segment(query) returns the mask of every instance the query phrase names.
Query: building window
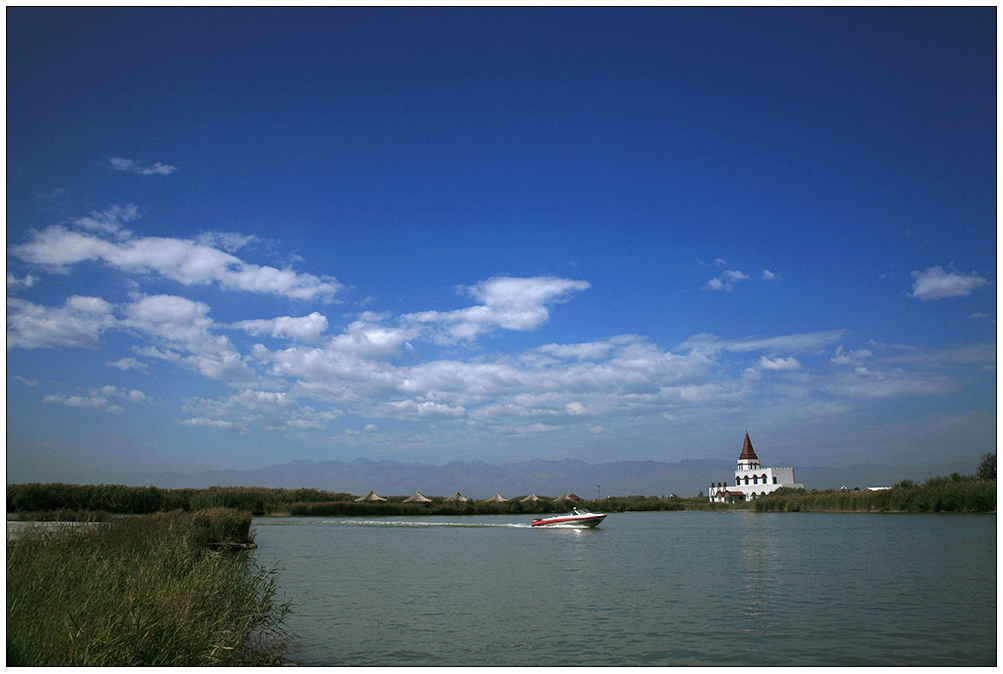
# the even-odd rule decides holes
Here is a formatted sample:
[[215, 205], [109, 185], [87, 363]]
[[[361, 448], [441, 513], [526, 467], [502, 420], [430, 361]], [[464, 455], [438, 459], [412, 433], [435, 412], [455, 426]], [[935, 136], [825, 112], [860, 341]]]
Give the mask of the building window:
[[777, 484], [778, 482], [777, 477], [773, 477], [773, 484]]

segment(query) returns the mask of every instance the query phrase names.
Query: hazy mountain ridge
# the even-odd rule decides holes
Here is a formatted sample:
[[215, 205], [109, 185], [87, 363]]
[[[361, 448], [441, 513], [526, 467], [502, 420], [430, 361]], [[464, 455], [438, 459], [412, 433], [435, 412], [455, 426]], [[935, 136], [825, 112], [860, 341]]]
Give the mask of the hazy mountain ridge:
[[[735, 461], [715, 459], [684, 460], [672, 463], [653, 461], [625, 461], [591, 464], [575, 459], [526, 461], [507, 464], [491, 464], [481, 461], [456, 461], [443, 465], [406, 463], [390, 460], [356, 459], [352, 461], [295, 461], [254, 470], [225, 470], [149, 475], [128, 482], [169, 488], [223, 486], [253, 486], [279, 488], [311, 488], [362, 495], [372, 489], [382, 495], [408, 495], [418, 491], [431, 496], [445, 496], [460, 492], [472, 498], [486, 498], [497, 492], [508, 498], [532, 493], [554, 497], [563, 493], [576, 493], [584, 498], [641, 494], [694, 496], [701, 492], [706, 493], [711, 482], [733, 481]], [[842, 468], [816, 467], [795, 467], [795, 479], [810, 489], [889, 486], [904, 479], [920, 481], [932, 476], [953, 473], [972, 474], [975, 466], [956, 464], [943, 464], [935, 466], [861, 465]]]

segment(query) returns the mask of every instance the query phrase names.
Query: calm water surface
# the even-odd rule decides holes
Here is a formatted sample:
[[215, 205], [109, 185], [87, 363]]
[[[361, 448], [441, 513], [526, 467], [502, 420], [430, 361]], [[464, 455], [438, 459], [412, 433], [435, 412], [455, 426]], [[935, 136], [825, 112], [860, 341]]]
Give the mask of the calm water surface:
[[745, 512], [612, 513], [597, 530], [531, 529], [528, 516], [401, 518], [256, 518], [259, 563], [276, 566], [283, 596], [297, 605], [286, 626], [298, 637], [295, 658], [304, 664], [358, 666], [454, 666], [897, 665], [996, 665], [996, 515], [761, 514]]

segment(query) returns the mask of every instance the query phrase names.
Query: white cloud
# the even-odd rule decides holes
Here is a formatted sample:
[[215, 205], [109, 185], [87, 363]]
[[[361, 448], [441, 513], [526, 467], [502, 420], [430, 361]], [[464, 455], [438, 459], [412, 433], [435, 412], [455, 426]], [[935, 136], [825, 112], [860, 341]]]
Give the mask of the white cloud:
[[833, 363], [843, 365], [857, 366], [865, 359], [873, 356], [873, 352], [867, 349], [862, 349], [850, 351], [844, 351], [843, 345], [837, 346], [836, 354], [829, 360]]
[[225, 430], [241, 434], [246, 434], [248, 430], [237, 424], [230, 421], [206, 418], [204, 417], [195, 417], [181, 420], [177, 423], [194, 428], [203, 428], [217, 430]]
[[822, 384], [821, 389], [827, 393], [849, 398], [886, 398], [908, 396], [924, 396], [946, 394], [956, 389], [957, 385], [946, 376], [905, 372], [900, 370], [888, 371], [876, 371], [859, 366], [851, 373], [840, 374], [833, 380]]
[[233, 253], [240, 249], [261, 240], [253, 235], [245, 235], [233, 232], [203, 232], [197, 236], [196, 242], [200, 244], [221, 249], [229, 253]]
[[910, 296], [922, 300], [933, 300], [970, 295], [976, 289], [988, 283], [988, 281], [973, 272], [969, 274], [953, 271], [947, 272], [942, 266], [934, 266], [922, 271], [913, 271], [911, 275], [916, 279]]
[[124, 308], [127, 318], [122, 321], [123, 326], [137, 330], [151, 338], [153, 342], [163, 348], [147, 348], [140, 350], [141, 354], [188, 366], [210, 379], [229, 382], [245, 380], [251, 377], [251, 372], [239, 352], [225, 336], [212, 333], [214, 322], [208, 315], [209, 309], [208, 305], [177, 296], [158, 295], [141, 298]]
[[234, 323], [232, 327], [244, 330], [253, 335], [267, 335], [277, 338], [287, 338], [300, 341], [313, 342], [318, 340], [320, 336], [328, 327], [328, 319], [318, 312], [313, 312], [307, 316], [297, 317], [285, 316], [272, 319], [259, 319], [242, 321]]
[[748, 275], [738, 270], [725, 270], [720, 277], [711, 278], [704, 286], [705, 289], [718, 291], [722, 290], [730, 292], [733, 288], [734, 283], [743, 280], [750, 279]]
[[115, 367], [123, 371], [134, 370], [145, 371], [149, 368], [147, 364], [131, 357], [127, 357], [114, 361], [108, 362], [107, 365], [111, 367]]
[[547, 276], [527, 278], [498, 277], [461, 289], [482, 303], [476, 306], [447, 312], [429, 311], [406, 314], [401, 321], [419, 324], [437, 324], [443, 326], [436, 334], [438, 343], [453, 344], [470, 341], [497, 328], [518, 331], [527, 331], [535, 329], [549, 320], [549, 311], [547, 305], [567, 301], [573, 292], [587, 290], [591, 285], [587, 282]]
[[286, 430], [299, 431], [324, 429], [334, 420], [342, 416], [342, 412], [335, 410], [320, 410], [303, 404], [288, 392], [253, 389], [246, 389], [219, 400], [195, 399], [186, 404], [183, 409], [185, 413], [195, 415], [183, 421], [184, 425], [222, 430], [245, 432], [252, 427], [260, 427], [271, 431]]
[[126, 171], [143, 175], [168, 175], [177, 170], [176, 167], [156, 162], [152, 164], [143, 164], [135, 160], [117, 157], [113, 157], [108, 160], [112, 168], [121, 171]]
[[687, 350], [708, 355], [724, 351], [733, 352], [743, 352], [760, 350], [783, 351], [795, 353], [816, 351], [845, 336], [846, 330], [831, 330], [808, 333], [801, 333], [764, 338], [737, 340], [721, 340], [714, 335], [704, 334], [694, 335], [677, 346], [674, 350]]
[[[343, 286], [332, 277], [321, 277], [247, 262], [214, 246], [218, 245], [235, 246], [237, 242], [233, 235], [223, 235], [214, 239], [203, 234], [202, 241], [212, 241], [215, 245], [185, 239], [137, 236], [119, 227], [122, 221], [135, 216], [130, 208], [113, 207], [103, 214], [93, 214], [74, 223], [88, 231], [74, 231], [60, 225], [33, 232], [31, 242], [11, 247], [12, 254], [26, 262], [47, 267], [58, 272], [67, 273], [72, 265], [90, 261], [100, 261], [118, 270], [132, 274], [154, 274], [188, 285], [208, 285], [214, 283], [225, 289], [274, 294], [302, 300], [330, 301]], [[110, 235], [110, 240], [100, 235]]]
[[138, 405], [151, 403], [151, 399], [144, 393], [135, 389], [121, 389], [109, 384], [98, 389], [91, 389], [84, 395], [75, 395], [67, 396], [60, 394], [54, 394], [43, 397], [42, 402], [48, 404], [58, 404], [71, 407], [96, 409], [115, 414], [124, 412], [124, 408], [111, 402], [112, 399], [120, 399]]
[[112, 305], [100, 298], [92, 297], [70, 296], [62, 308], [44, 307], [21, 299], [7, 297], [7, 348], [38, 348], [71, 347], [98, 348], [100, 335], [117, 324], [112, 312]]
[[758, 360], [757, 364], [760, 369], [774, 371], [795, 371], [803, 369], [801, 363], [794, 357], [785, 358], [779, 357], [773, 359], [763, 356]]
[[38, 277], [30, 274], [27, 275], [23, 278], [19, 278], [11, 273], [7, 273], [7, 290], [10, 292], [22, 288], [30, 288], [38, 281]]
[[762, 273], [762, 278], [765, 280], [775, 280], [779, 279], [779, 275], [765, 268]]
[[132, 234], [123, 227], [124, 223], [130, 222], [139, 218], [138, 208], [133, 204], [127, 204], [123, 206], [116, 204], [101, 212], [93, 211], [88, 215], [74, 220], [73, 224], [81, 228], [91, 231], [106, 234], [115, 234], [117, 238], [127, 237]]

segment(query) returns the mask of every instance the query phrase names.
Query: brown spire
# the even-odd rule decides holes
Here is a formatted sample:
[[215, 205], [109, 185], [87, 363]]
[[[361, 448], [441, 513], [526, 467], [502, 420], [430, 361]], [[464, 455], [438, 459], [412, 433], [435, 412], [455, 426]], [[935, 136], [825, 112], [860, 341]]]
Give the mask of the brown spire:
[[747, 431], [746, 432], [742, 449], [739, 459], [739, 461], [744, 461], [749, 460], [758, 462], [758, 458], [754, 450]]

